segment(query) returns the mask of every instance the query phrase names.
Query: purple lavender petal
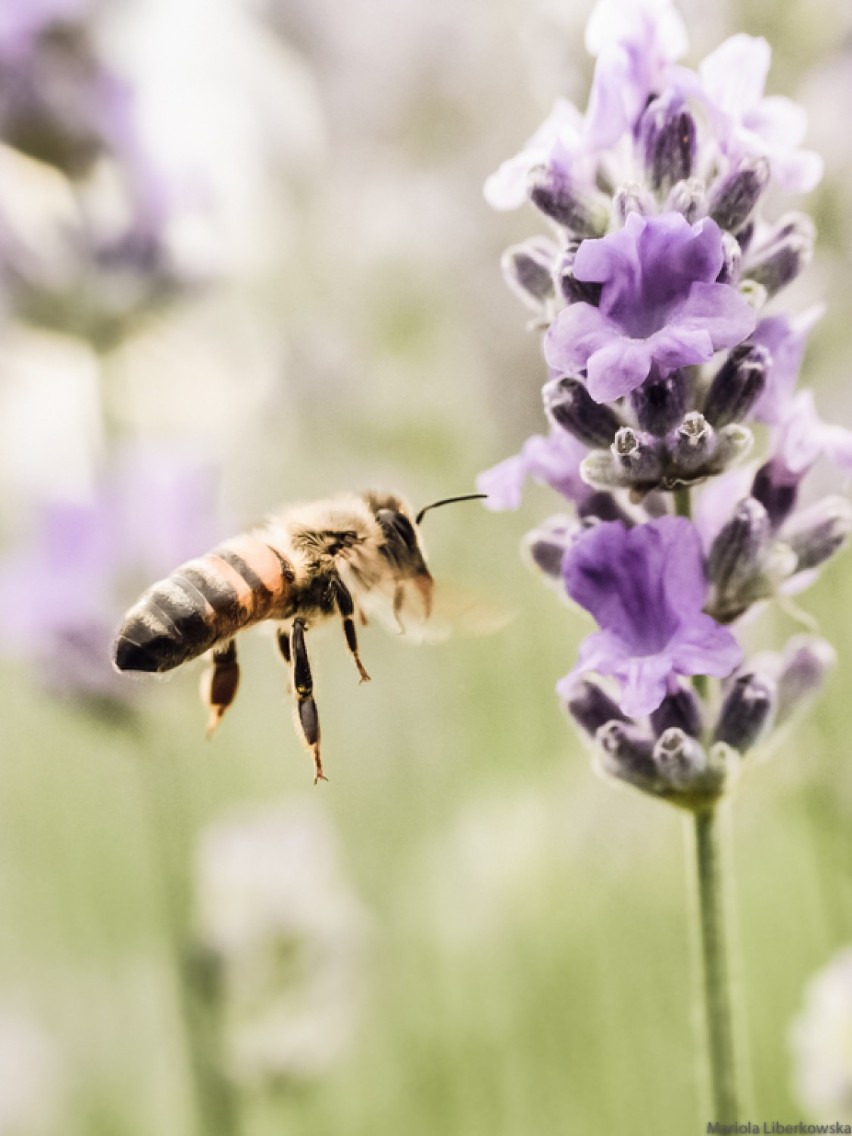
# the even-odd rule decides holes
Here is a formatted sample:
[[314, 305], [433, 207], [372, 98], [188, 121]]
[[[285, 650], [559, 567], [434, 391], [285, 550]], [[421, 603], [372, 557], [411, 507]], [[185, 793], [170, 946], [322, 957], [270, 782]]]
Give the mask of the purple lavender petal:
[[572, 675], [591, 669], [616, 677], [622, 685], [621, 709], [628, 715], [647, 714], [661, 703], [674, 675], [709, 674], [720, 677], [731, 672], [742, 656], [734, 636], [701, 611], [708, 590], [700, 534], [687, 519], [667, 516], [628, 530], [621, 522], [602, 523], [582, 534], [563, 557], [563, 577], [568, 594], [595, 617], [602, 630], [586, 639], [581, 648], [579, 662]]
[[710, 95], [717, 110], [730, 117], [738, 116], [756, 106], [762, 98], [771, 63], [771, 47], [765, 39], [740, 33], [728, 38], [703, 60], [699, 67], [699, 72], [705, 91]]
[[687, 45], [686, 29], [674, 6], [666, 0], [643, 0], [629, 4], [614, 0], [599, 0], [587, 24], [586, 43], [590, 53], [598, 57], [586, 119], [585, 140], [587, 147], [602, 148], [614, 145], [637, 120], [652, 93], [665, 87], [671, 63], [685, 53]]
[[613, 146], [628, 130], [632, 121], [631, 106], [626, 103], [625, 92], [631, 80], [630, 58], [619, 46], [606, 51], [599, 56], [595, 67], [585, 121], [584, 142], [589, 149], [603, 149]]
[[615, 342], [609, 343], [590, 356], [587, 363], [588, 391], [592, 398], [599, 402], [610, 402], [627, 394], [641, 385], [650, 372], [654, 356], [652, 341], [623, 338], [618, 338]]
[[774, 452], [776, 457], [790, 473], [803, 476], [820, 456], [824, 455], [846, 473], [852, 473], [852, 432], [842, 427], [824, 423], [817, 412], [812, 391], [808, 390], [801, 392], [790, 401], [778, 425]]
[[557, 375], [574, 374], [584, 369], [590, 356], [620, 337], [619, 326], [601, 313], [599, 309], [585, 302], [578, 302], [561, 310], [544, 336], [543, 348], [546, 361]]
[[767, 348], [771, 355], [771, 363], [766, 375], [766, 385], [751, 414], [757, 420], [773, 424], [778, 423], [793, 393], [805, 351], [808, 335], [824, 313], [826, 306], [819, 304], [811, 307], [794, 319], [786, 316], [770, 317], [760, 320], [751, 338], [755, 342]]
[[766, 40], [741, 34], [730, 38], [706, 58], [699, 67], [701, 85], [698, 90], [710, 114], [720, 147], [733, 164], [746, 155], [762, 155], [768, 158], [776, 181], [788, 192], [807, 192], [817, 184], [822, 174], [822, 161], [816, 154], [798, 149], [806, 124], [804, 112], [789, 100], [777, 97], [763, 98], [763, 92], [771, 60], [771, 50]]
[[479, 491], [487, 494], [485, 507], [495, 511], [512, 510], [520, 508], [523, 485], [527, 478], [546, 484], [574, 503], [581, 503], [592, 491], [580, 477], [579, 467], [588, 450], [577, 439], [561, 429], [554, 429], [548, 437], [536, 435], [528, 439], [519, 454], [509, 458], [479, 475], [476, 485]]
[[703, 607], [708, 587], [705, 575], [701, 537], [695, 526], [684, 518], [662, 517], [653, 524], [660, 537], [663, 556], [662, 564], [654, 566], [665, 575], [667, 603], [682, 620], [690, 618]]
[[640, 717], [649, 714], [660, 706], [666, 695], [668, 687], [668, 680], [672, 670], [670, 661], [664, 655], [631, 660], [620, 676], [623, 680], [622, 693], [619, 705], [623, 712], [630, 717]]
[[712, 341], [714, 350], [734, 346], [746, 339], [756, 327], [756, 312], [734, 288], [724, 284], [696, 282], [690, 289], [688, 297], [672, 312], [670, 318], [679, 326], [687, 330], [701, 330], [707, 333]]
[[573, 154], [581, 149], [582, 117], [578, 109], [566, 99], [557, 99], [549, 115], [519, 153], [506, 161], [486, 180], [483, 192], [488, 204], [498, 210], [509, 210], [517, 208], [526, 202], [528, 177], [531, 170], [537, 165], [546, 164], [550, 161], [554, 147], [559, 143], [564, 153]]
[[730, 674], [742, 661], [743, 651], [731, 632], [706, 614], [694, 615], [689, 628], [672, 646], [672, 658], [675, 670], [684, 675], [702, 674], [722, 678]]
[[[677, 618], [667, 602], [665, 530], [659, 528], [660, 522], [638, 526], [629, 531], [620, 521], [597, 525], [578, 540], [566, 555], [563, 565], [563, 576], [568, 594], [593, 615], [603, 629], [613, 632], [637, 654], [658, 653], [671, 638], [677, 627]], [[707, 592], [701, 570], [702, 596]], [[669, 521], [682, 519], [664, 518]]]
[[679, 367], [708, 361], [714, 354], [713, 339], [707, 331], [700, 328], [690, 328], [673, 325], [656, 333], [649, 341], [649, 353], [653, 358], [661, 375], [666, 375]]
[[692, 226], [679, 213], [647, 218], [630, 213], [623, 228], [602, 238], [584, 241], [578, 249], [573, 268], [578, 280], [602, 285], [599, 309], [583, 302], [572, 304], [557, 315], [545, 337], [544, 352], [549, 366], [576, 374], [587, 368], [589, 393], [598, 401], [608, 401], [629, 393], [642, 383], [654, 365], [663, 376], [681, 366], [708, 361], [718, 348], [737, 344], [753, 330], [756, 318], [752, 309], [732, 286], [715, 283], [723, 261], [721, 232], [715, 222], [705, 219]]

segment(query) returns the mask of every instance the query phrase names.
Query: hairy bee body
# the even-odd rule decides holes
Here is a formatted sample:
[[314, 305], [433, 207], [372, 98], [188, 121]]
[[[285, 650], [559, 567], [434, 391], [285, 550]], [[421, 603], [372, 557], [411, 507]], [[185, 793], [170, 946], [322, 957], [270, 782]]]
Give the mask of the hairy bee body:
[[283, 509], [258, 528], [227, 541], [210, 552], [183, 565], [148, 589], [127, 613], [115, 640], [114, 663], [120, 671], [166, 672], [210, 651], [213, 664], [204, 688], [213, 730], [236, 694], [239, 673], [233, 637], [241, 630], [265, 620], [277, 621], [279, 649], [291, 669], [291, 683], [296, 694], [299, 728], [315, 760], [318, 778], [323, 775], [319, 754], [319, 726], [304, 636], [309, 627], [335, 616], [342, 621], [346, 642], [363, 681], [369, 678], [358, 654], [356, 619], [363, 623], [373, 614], [403, 631], [407, 622], [428, 620], [433, 583], [410, 509], [398, 496], [367, 491]]

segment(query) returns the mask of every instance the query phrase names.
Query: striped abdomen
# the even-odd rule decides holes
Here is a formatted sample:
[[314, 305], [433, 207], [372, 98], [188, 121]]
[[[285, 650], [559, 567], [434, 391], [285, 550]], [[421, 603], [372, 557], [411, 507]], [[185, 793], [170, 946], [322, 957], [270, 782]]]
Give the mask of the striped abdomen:
[[128, 612], [118, 634], [114, 648], [114, 661], [117, 669], [156, 672], [169, 670], [200, 655], [220, 641], [228, 639], [239, 630], [271, 616], [280, 617], [286, 610], [294, 578], [292, 563], [258, 537], [245, 535], [229, 541], [204, 556], [184, 564], [168, 577], [150, 587]]

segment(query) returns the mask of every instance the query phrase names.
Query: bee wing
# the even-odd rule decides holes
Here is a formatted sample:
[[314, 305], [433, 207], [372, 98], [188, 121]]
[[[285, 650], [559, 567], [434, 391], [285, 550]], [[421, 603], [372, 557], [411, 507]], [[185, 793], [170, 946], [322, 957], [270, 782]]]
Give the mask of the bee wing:
[[399, 583], [393, 595], [373, 592], [364, 606], [366, 614], [376, 617], [390, 632], [401, 636], [411, 643], [439, 643], [454, 635], [475, 636], [493, 634], [507, 625], [515, 616], [484, 597], [455, 583], [434, 584], [427, 597], [416, 581], [408, 580]]
[[455, 581], [438, 583], [434, 591], [431, 616], [425, 627], [424, 642], [440, 642], [452, 635], [458, 635], [470, 637], [494, 634], [506, 627], [516, 617], [517, 612], [507, 610], [490, 598]]

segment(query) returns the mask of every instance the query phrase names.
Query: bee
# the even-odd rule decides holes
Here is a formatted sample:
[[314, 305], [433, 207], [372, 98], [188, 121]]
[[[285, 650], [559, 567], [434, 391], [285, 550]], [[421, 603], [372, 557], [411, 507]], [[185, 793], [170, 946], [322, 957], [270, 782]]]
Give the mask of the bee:
[[357, 629], [373, 615], [402, 634], [424, 626], [432, 615], [433, 585], [419, 531], [424, 516], [431, 508], [484, 496], [477, 493], [433, 502], [414, 515], [404, 500], [395, 494], [367, 491], [284, 508], [259, 527], [227, 541], [206, 554], [180, 566], [166, 578], [152, 585], [127, 612], [114, 642], [113, 661], [119, 671], [163, 673], [209, 652], [210, 664], [202, 681], [202, 697], [208, 711], [208, 737], [215, 731], [236, 696], [240, 674], [234, 637], [238, 632], [263, 621], [275, 622], [277, 647], [288, 668], [296, 702], [295, 725], [315, 763], [315, 783], [325, 779], [320, 752], [320, 724], [305, 634], [314, 626], [330, 619], [340, 619], [347, 647], [362, 683], [370, 680], [359, 653]]

